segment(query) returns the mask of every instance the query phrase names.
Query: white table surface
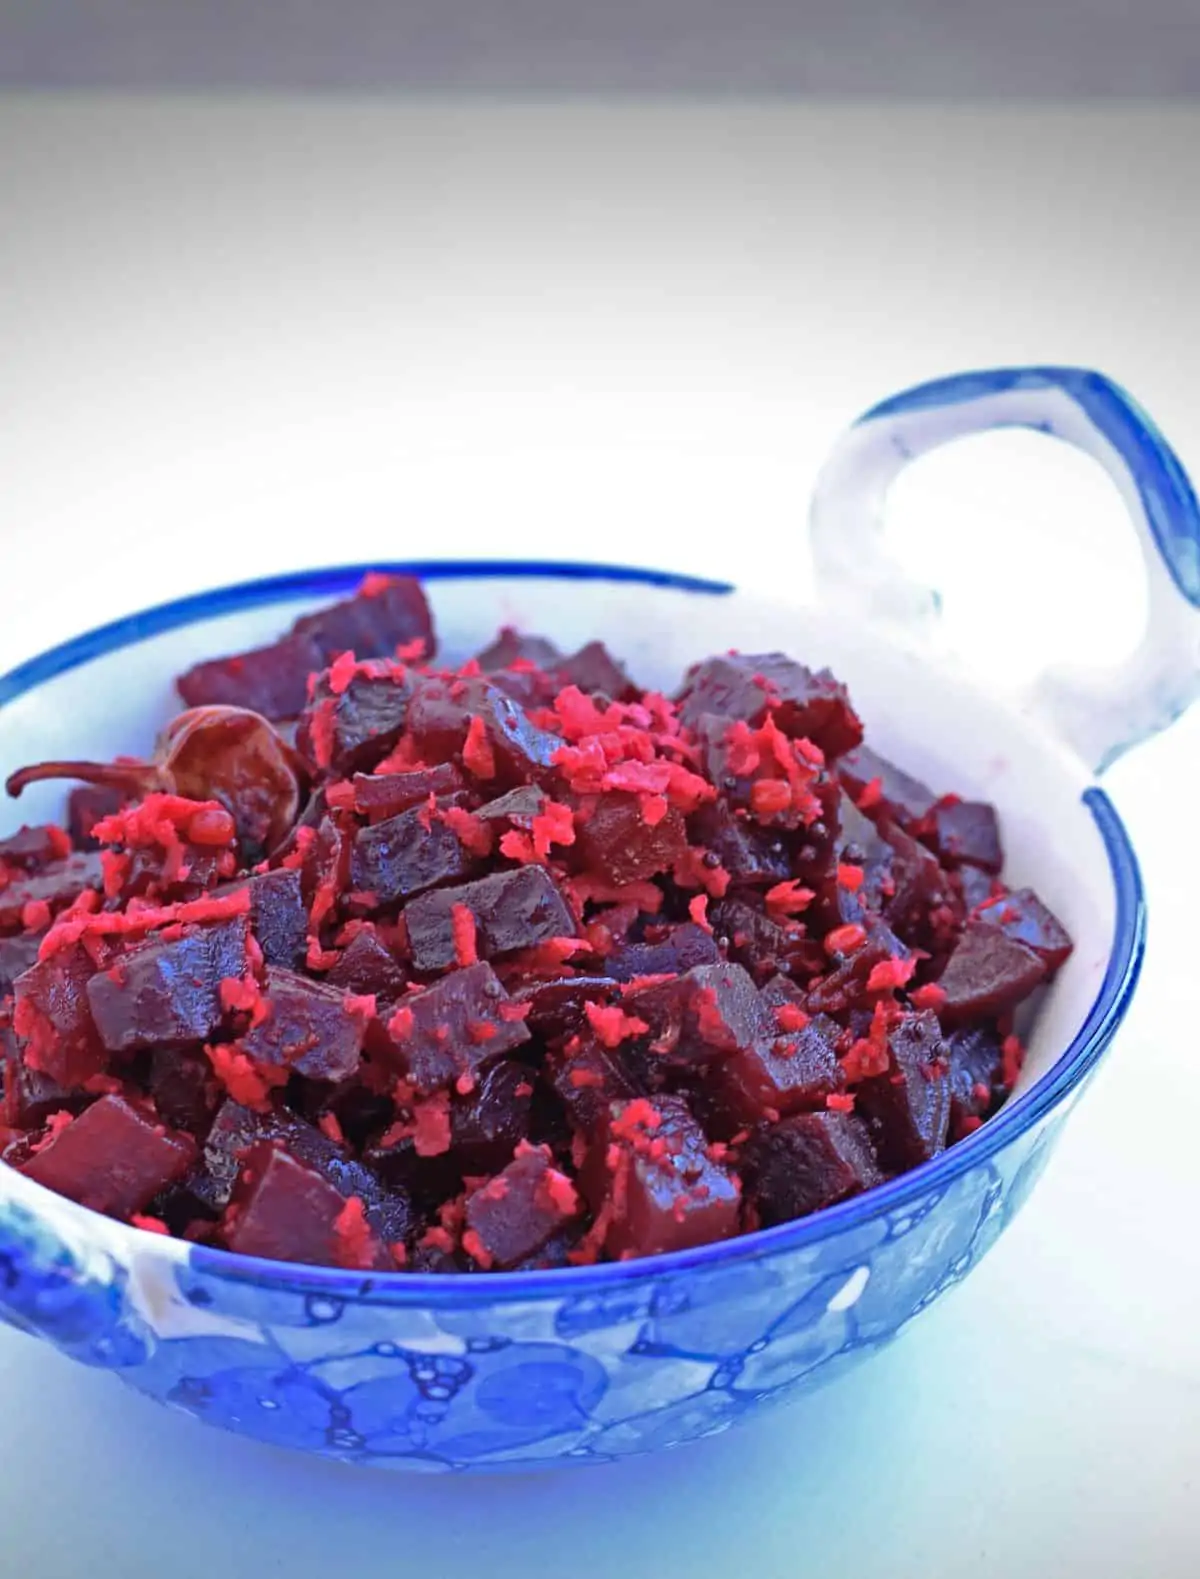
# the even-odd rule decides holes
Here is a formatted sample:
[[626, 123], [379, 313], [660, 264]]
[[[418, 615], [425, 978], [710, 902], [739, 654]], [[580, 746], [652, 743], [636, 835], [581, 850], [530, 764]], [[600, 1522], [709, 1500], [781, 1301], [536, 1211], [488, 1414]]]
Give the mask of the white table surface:
[[[200, 585], [319, 560], [448, 553], [582, 553], [732, 576], [765, 589], [804, 584], [803, 502], [824, 448], [861, 407], [905, 382], [964, 366], [1027, 360], [1095, 363], [1134, 389], [1200, 475], [1196, 266], [1200, 114], [756, 109], [622, 110], [60, 101], [0, 102], [0, 669], [100, 619]], [[1193, 825], [1200, 719], [1196, 713], [1113, 769], [1109, 784], [1141, 851], [1152, 914], [1150, 955], [1135, 1009], [1028, 1209], [975, 1275], [888, 1351], [800, 1408], [693, 1450], [578, 1477], [445, 1483], [342, 1470], [203, 1430], [11, 1333], [0, 1333], [0, 1575], [36, 1579], [427, 1573], [439, 1576], [755, 1576], [1194, 1575], [1200, 1560], [1192, 1507], [1200, 1461], [1200, 1237], [1195, 1233], [1196, 935], [1189, 908], [1200, 870]], [[924, 463], [898, 490], [895, 529], [908, 552], [938, 575], [956, 631], [994, 634], [1013, 609], [1048, 629], [1016, 666], [1049, 653], [1109, 654], [1137, 632], [1137, 569], [1115, 503], [1089, 465], [1034, 438], [976, 441]]]

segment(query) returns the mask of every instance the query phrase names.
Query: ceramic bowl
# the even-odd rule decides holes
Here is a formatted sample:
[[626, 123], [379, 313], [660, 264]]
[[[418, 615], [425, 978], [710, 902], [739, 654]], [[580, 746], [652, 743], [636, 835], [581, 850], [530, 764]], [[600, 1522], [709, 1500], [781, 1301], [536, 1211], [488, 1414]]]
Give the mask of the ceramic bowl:
[[[1033, 883], [1074, 934], [1077, 949], [1043, 1004], [1019, 1089], [982, 1129], [917, 1170], [831, 1210], [740, 1239], [631, 1263], [479, 1277], [360, 1273], [260, 1261], [156, 1236], [92, 1214], [0, 1165], [0, 1317], [198, 1420], [344, 1461], [428, 1472], [594, 1465], [720, 1432], [771, 1404], [795, 1398], [863, 1360], [971, 1270], [1031, 1192], [1065, 1120], [1127, 1011], [1143, 952], [1144, 906], [1134, 849], [1093, 771], [1179, 713], [1197, 690], [1200, 515], [1186, 477], [1165, 442], [1122, 392], [1098, 375], [1067, 369], [1023, 369], [949, 378], [877, 406], [848, 433], [821, 476], [812, 520], [820, 596], [814, 608], [748, 599], [726, 584], [603, 565], [498, 562], [404, 564], [426, 579], [444, 653], [466, 657], [507, 621], [541, 632], [569, 647], [603, 636], [643, 682], [670, 688], [690, 661], [720, 648], [783, 649], [846, 680], [876, 748], [941, 789], [994, 800], [1000, 810], [1013, 884]], [[879, 509], [889, 481], [906, 459], [959, 434], [1013, 424], [1055, 433], [1097, 454], [1124, 492], [1146, 557], [1152, 599], [1148, 634], [1132, 661], [1113, 675], [1047, 675], [1018, 708], [986, 695], [921, 646], [936, 619], [936, 596], [911, 584], [880, 552]], [[123, 620], [41, 656], [0, 681], [0, 768], [45, 757], [145, 751], [158, 725], [176, 709], [170, 678], [195, 660], [271, 639], [303, 611], [353, 589], [365, 566], [318, 571], [209, 592]], [[61, 792], [47, 787], [1, 816], [10, 825], [61, 812]]]

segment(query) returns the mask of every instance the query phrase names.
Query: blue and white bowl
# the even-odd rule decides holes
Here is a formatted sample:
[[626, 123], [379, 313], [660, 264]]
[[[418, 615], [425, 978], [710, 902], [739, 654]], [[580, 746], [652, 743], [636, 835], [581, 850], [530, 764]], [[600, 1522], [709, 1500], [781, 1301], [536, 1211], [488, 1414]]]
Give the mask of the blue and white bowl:
[[[349, 1462], [429, 1472], [599, 1464], [720, 1432], [768, 1404], [795, 1398], [862, 1360], [972, 1269], [1030, 1193], [1066, 1119], [1127, 1011], [1143, 955], [1144, 900], [1133, 848], [1093, 771], [1176, 716], [1195, 696], [1199, 672], [1200, 513], [1184, 472], [1163, 439], [1123, 393], [1100, 376], [1065, 368], [961, 376], [916, 388], [877, 407], [847, 434], [822, 475], [812, 521], [821, 606], [754, 601], [725, 585], [621, 567], [492, 562], [407, 564], [426, 578], [444, 653], [466, 656], [507, 621], [544, 633], [568, 647], [602, 636], [645, 683], [670, 687], [688, 663], [718, 648], [782, 649], [833, 668], [849, 685], [876, 747], [940, 788], [994, 800], [1001, 812], [1013, 884], [1033, 883], [1073, 933], [1078, 946], [1044, 1004], [1019, 1089], [990, 1123], [925, 1166], [817, 1216], [712, 1246], [633, 1263], [476, 1277], [361, 1274], [256, 1260], [136, 1231], [77, 1206], [0, 1165], [0, 1316], [88, 1365], [111, 1370], [136, 1389], [212, 1424]], [[920, 649], [936, 615], [936, 597], [908, 583], [879, 550], [879, 505], [905, 460], [956, 435], [1014, 424], [1055, 433], [1096, 454], [1125, 493], [1147, 562], [1152, 607], [1145, 643], [1119, 674], [1046, 676], [1022, 708], [1000, 705]], [[356, 586], [363, 566], [236, 586], [149, 611], [77, 639], [0, 679], [0, 767], [45, 757], [145, 751], [158, 725], [176, 710], [170, 678], [195, 660], [270, 639], [299, 614]], [[41, 801], [4, 811], [7, 824], [60, 812], [59, 796], [43, 787]]]

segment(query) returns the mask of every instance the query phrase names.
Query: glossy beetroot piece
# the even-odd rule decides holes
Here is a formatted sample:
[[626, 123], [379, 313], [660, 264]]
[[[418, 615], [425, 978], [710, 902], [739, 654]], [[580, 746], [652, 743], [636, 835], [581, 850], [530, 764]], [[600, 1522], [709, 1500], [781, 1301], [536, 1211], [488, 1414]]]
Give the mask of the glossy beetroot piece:
[[190, 1137], [166, 1130], [153, 1115], [141, 1111], [119, 1096], [104, 1096], [64, 1126], [51, 1132], [19, 1169], [28, 1177], [88, 1207], [119, 1218], [142, 1210], [154, 1195], [187, 1172], [197, 1152]]
[[575, 1185], [555, 1167], [548, 1153], [531, 1147], [516, 1157], [509, 1165], [469, 1196], [466, 1205], [467, 1230], [463, 1241], [464, 1247], [482, 1269], [508, 1269], [531, 1258], [551, 1238], [579, 1215], [581, 1203]]
[[534, 947], [551, 939], [574, 938], [576, 921], [550, 873], [538, 865], [498, 872], [478, 881], [456, 887], [436, 889], [408, 903], [403, 913], [413, 963], [420, 971], [435, 971], [465, 963], [459, 956], [465, 951], [460, 929], [456, 934], [457, 912], [465, 912], [473, 923], [473, 947], [481, 959], [491, 959]]
[[[399, 1269], [475, 1274], [661, 1254], [818, 1211], [967, 1139], [1013, 1088], [1023, 1057], [1010, 1014], [1068, 959], [1071, 940], [1033, 893], [1001, 883], [999, 833], [992, 807], [937, 795], [871, 751], [839, 682], [776, 654], [710, 658], [688, 673], [678, 702], [639, 689], [599, 642], [566, 657], [548, 642], [509, 631], [461, 668], [432, 663], [432, 626], [416, 583], [371, 577], [361, 596], [304, 620], [274, 647], [198, 668], [180, 684], [205, 705], [174, 720], [147, 763], [101, 765], [73, 800], [69, 835], [47, 825], [0, 840], [0, 1142], [7, 1162], [90, 1204], [218, 1247], [375, 1273]], [[66, 762], [17, 773], [13, 786], [76, 766]], [[301, 721], [293, 728], [273, 729], [261, 712]]]
[[395, 1063], [402, 1077], [421, 1093], [426, 1095], [466, 1077], [472, 1081], [482, 1067], [527, 1042], [530, 1036], [520, 1005], [515, 1004], [489, 965], [483, 961], [458, 970], [431, 986], [406, 996], [387, 1023]]
[[375, 584], [354, 598], [296, 622], [292, 633], [271, 646], [231, 657], [198, 664], [177, 681], [180, 693], [187, 705], [224, 704], [249, 708], [273, 719], [297, 718], [306, 706], [308, 677], [350, 650], [362, 659], [390, 657], [403, 645], [419, 640], [427, 657], [434, 652], [432, 622], [420, 584], [411, 578], [397, 577]]
[[108, 969], [94, 973], [87, 984], [87, 1001], [99, 1038], [110, 1053], [125, 1053], [156, 1046], [181, 1046], [202, 1042], [218, 1030], [225, 1012], [220, 984], [226, 979], [239, 977], [245, 972], [247, 927], [244, 921], [233, 921], [210, 927], [199, 927], [174, 940], [151, 939], [116, 959]]
[[808, 1215], [875, 1186], [883, 1179], [866, 1126], [853, 1115], [825, 1111], [798, 1114], [755, 1133], [742, 1154], [743, 1172], [763, 1226], [770, 1226]]

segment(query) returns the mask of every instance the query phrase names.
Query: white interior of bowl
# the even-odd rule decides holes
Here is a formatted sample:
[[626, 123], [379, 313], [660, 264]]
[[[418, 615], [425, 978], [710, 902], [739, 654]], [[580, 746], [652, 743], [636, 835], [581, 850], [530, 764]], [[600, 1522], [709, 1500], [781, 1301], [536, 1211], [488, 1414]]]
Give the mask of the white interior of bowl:
[[[1046, 1073], [1079, 1030], [1099, 990], [1114, 939], [1115, 897], [1104, 845], [1081, 794], [1090, 781], [1085, 770], [1031, 724], [923, 658], [903, 651], [827, 612], [742, 596], [714, 596], [634, 583], [508, 577], [435, 581], [428, 585], [444, 657], [465, 659], [506, 623], [546, 635], [567, 649], [602, 638], [642, 684], [671, 691], [688, 664], [718, 650], [784, 651], [813, 666], [828, 665], [848, 684], [873, 747], [936, 789], [992, 800], [1000, 811], [1010, 884], [1034, 886], [1077, 941], [1075, 953], [1042, 1005], [1033, 1032], [1022, 1088]], [[271, 640], [317, 601], [310, 598], [203, 620], [100, 657], [34, 688], [0, 709], [0, 775], [30, 761], [59, 756], [104, 758], [149, 752], [159, 726], [180, 708], [172, 678], [193, 662]], [[20, 802], [0, 802], [0, 832], [61, 815], [65, 788], [48, 784], [29, 792]]]

